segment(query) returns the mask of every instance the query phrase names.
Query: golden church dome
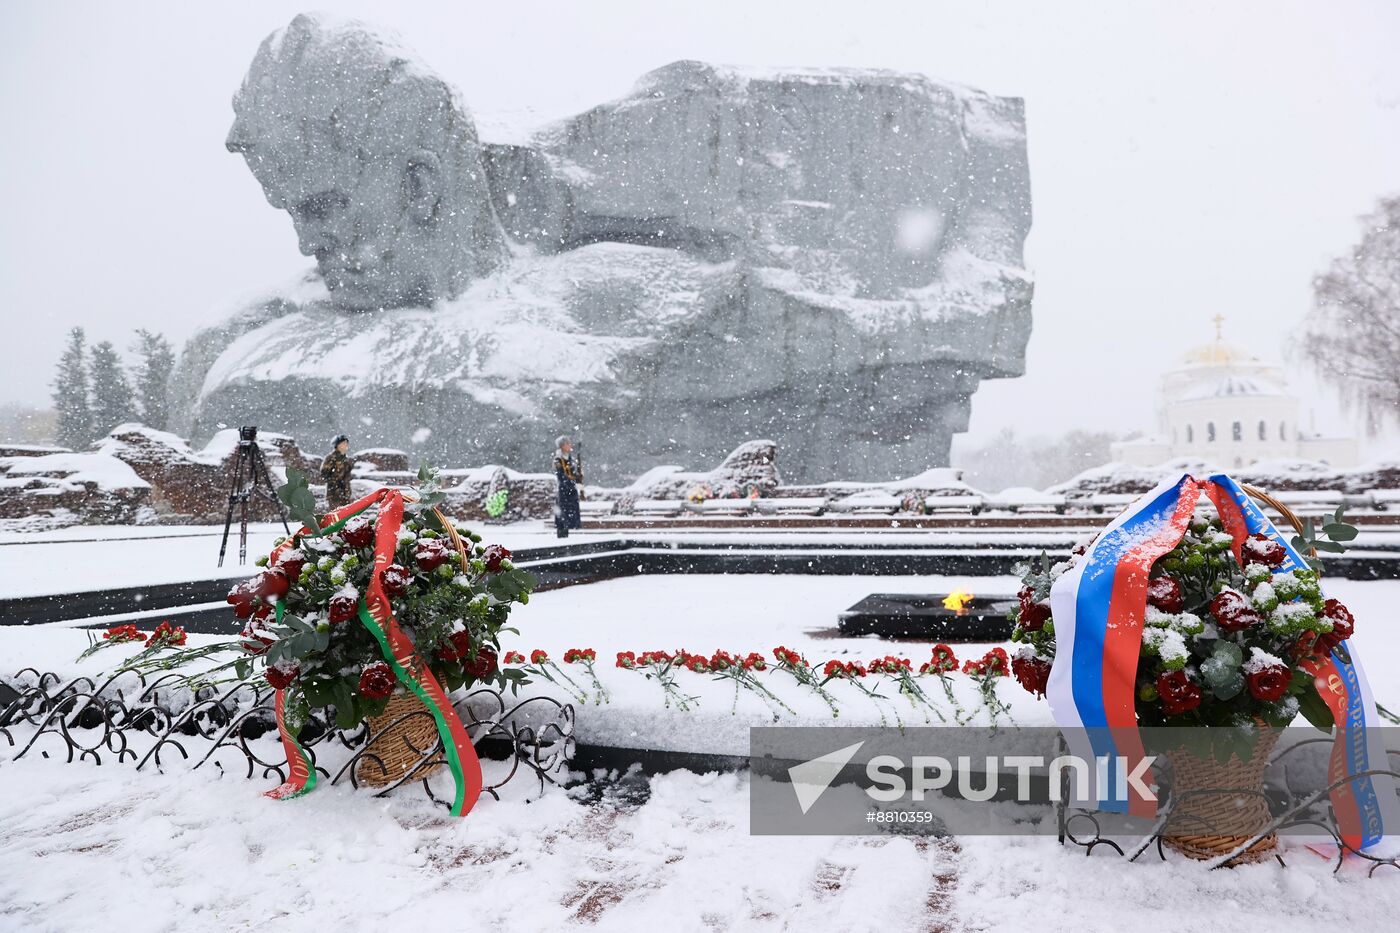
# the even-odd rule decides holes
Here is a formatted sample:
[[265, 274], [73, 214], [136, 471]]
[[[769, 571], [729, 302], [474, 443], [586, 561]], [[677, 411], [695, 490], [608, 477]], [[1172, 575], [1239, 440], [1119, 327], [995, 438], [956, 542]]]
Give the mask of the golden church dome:
[[1218, 314], [1212, 319], [1216, 328], [1215, 340], [1198, 346], [1185, 353], [1181, 361], [1188, 366], [1224, 366], [1258, 364], [1261, 360], [1255, 355], [1225, 342], [1222, 335], [1223, 316]]

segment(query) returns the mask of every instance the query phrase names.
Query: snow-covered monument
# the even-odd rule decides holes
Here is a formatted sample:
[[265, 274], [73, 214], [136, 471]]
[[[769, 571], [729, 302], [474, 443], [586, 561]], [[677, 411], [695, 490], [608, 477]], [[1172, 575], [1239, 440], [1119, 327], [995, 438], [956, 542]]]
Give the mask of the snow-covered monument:
[[175, 397], [187, 400], [181, 430], [202, 439], [220, 424], [254, 423], [316, 443], [346, 430], [360, 443], [391, 445], [437, 461], [535, 463], [564, 430], [586, 439], [591, 476], [605, 480], [659, 464], [715, 461], [745, 438], [772, 437], [786, 452], [784, 469], [795, 481], [817, 476], [892, 477], [946, 464], [952, 434], [966, 429], [971, 397], [982, 379], [1020, 375], [1031, 324], [1032, 285], [1021, 258], [1031, 214], [1022, 102], [903, 73], [860, 70], [755, 71], [680, 61], [645, 75], [630, 95], [538, 131], [522, 144], [482, 142], [457, 92], [391, 38], [359, 23], [303, 14], [263, 42], [236, 97], [227, 148], [242, 155], [273, 206], [288, 212], [316, 272], [191, 338], [177, 373]]
[[1157, 395], [1157, 426], [1153, 435], [1113, 444], [1113, 460], [1138, 466], [1153, 466], [1175, 458], [1198, 458], [1230, 470], [1268, 461], [1293, 460], [1319, 461], [1334, 467], [1355, 467], [1358, 455], [1356, 439], [1324, 436], [1300, 423], [1300, 399], [1290, 391], [1282, 369], [1223, 340], [1223, 316], [1215, 316], [1215, 339], [1188, 352], [1177, 367], [1162, 374]]

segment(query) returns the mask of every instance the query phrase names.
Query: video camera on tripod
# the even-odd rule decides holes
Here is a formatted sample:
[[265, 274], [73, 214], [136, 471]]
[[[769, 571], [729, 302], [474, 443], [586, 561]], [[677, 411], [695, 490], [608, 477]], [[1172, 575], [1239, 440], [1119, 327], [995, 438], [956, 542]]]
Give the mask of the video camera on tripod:
[[239, 436], [218, 564], [221, 568], [225, 557], [234, 510], [237, 504], [240, 512], [240, 533], [239, 564], [246, 564], [249, 511], [249, 503], [255, 494], [276, 505], [284, 530], [290, 535], [285, 504], [278, 498], [264, 456], [257, 442], [257, 426], [241, 426]]

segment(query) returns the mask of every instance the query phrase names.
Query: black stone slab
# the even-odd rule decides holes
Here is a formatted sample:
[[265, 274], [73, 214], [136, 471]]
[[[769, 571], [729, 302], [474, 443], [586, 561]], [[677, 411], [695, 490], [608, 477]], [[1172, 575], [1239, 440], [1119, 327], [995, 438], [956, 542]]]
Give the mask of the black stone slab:
[[238, 578], [195, 581], [16, 598], [0, 600], [0, 625], [31, 625], [151, 610], [169, 609], [180, 612], [196, 605], [223, 601]]
[[925, 638], [948, 642], [988, 642], [1005, 640], [1010, 634], [1013, 625], [1007, 618], [1007, 611], [1015, 605], [1010, 598], [974, 598], [962, 614], [944, 607], [942, 601], [946, 595], [890, 594], [872, 594], [838, 615], [838, 629], [844, 635], [853, 636], [874, 635], [893, 638]]
[[[823, 542], [784, 541], [780, 539], [718, 542], [646, 539], [575, 542], [516, 551], [515, 562], [535, 574], [543, 590], [649, 574], [741, 574], [986, 577], [1012, 574], [1016, 565], [1047, 551], [1052, 561], [1066, 558], [1069, 546], [1017, 545], [1009, 541], [951, 541], [936, 535], [920, 536], [922, 540], [897, 540], [871, 533], [870, 540]], [[221, 603], [237, 577], [0, 600], [0, 625], [31, 625], [74, 621], [156, 609], [192, 632], [213, 633], [237, 631], [228, 611], [208, 604]], [[1326, 576], [1357, 580], [1400, 579], [1400, 552], [1386, 548], [1371, 548], [1327, 559]]]

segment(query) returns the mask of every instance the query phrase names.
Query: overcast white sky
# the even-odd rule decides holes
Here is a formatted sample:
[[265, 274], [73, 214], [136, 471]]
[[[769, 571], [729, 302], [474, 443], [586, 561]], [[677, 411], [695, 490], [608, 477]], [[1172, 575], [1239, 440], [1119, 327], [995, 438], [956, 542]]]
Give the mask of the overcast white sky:
[[[1358, 237], [1357, 219], [1382, 195], [1400, 192], [1400, 4], [1389, 2], [962, 2], [607, 2], [427, 3], [312, 3], [392, 28], [459, 88], [488, 140], [495, 126], [543, 122], [622, 94], [644, 71], [683, 57], [741, 64], [874, 66], [918, 72], [1026, 99], [1035, 219], [1028, 253], [1037, 284], [1027, 377], [985, 384], [975, 400], [972, 440], [1009, 425], [1026, 432], [1150, 426], [1153, 375], [1211, 332], [1210, 316], [1225, 313], [1227, 334], [1277, 358], [1309, 304], [1311, 276]], [[269, 207], [241, 159], [223, 151], [233, 93], [262, 38], [309, 4], [263, 0], [218, 5], [181, 2], [87, 3], [11, 0], [0, 7], [0, 313], [9, 344], [0, 366], [0, 401], [44, 402], [64, 331], [75, 324], [124, 345], [134, 327], [155, 328], [180, 341], [236, 297], [288, 278], [311, 264], [298, 254], [290, 219]]]

